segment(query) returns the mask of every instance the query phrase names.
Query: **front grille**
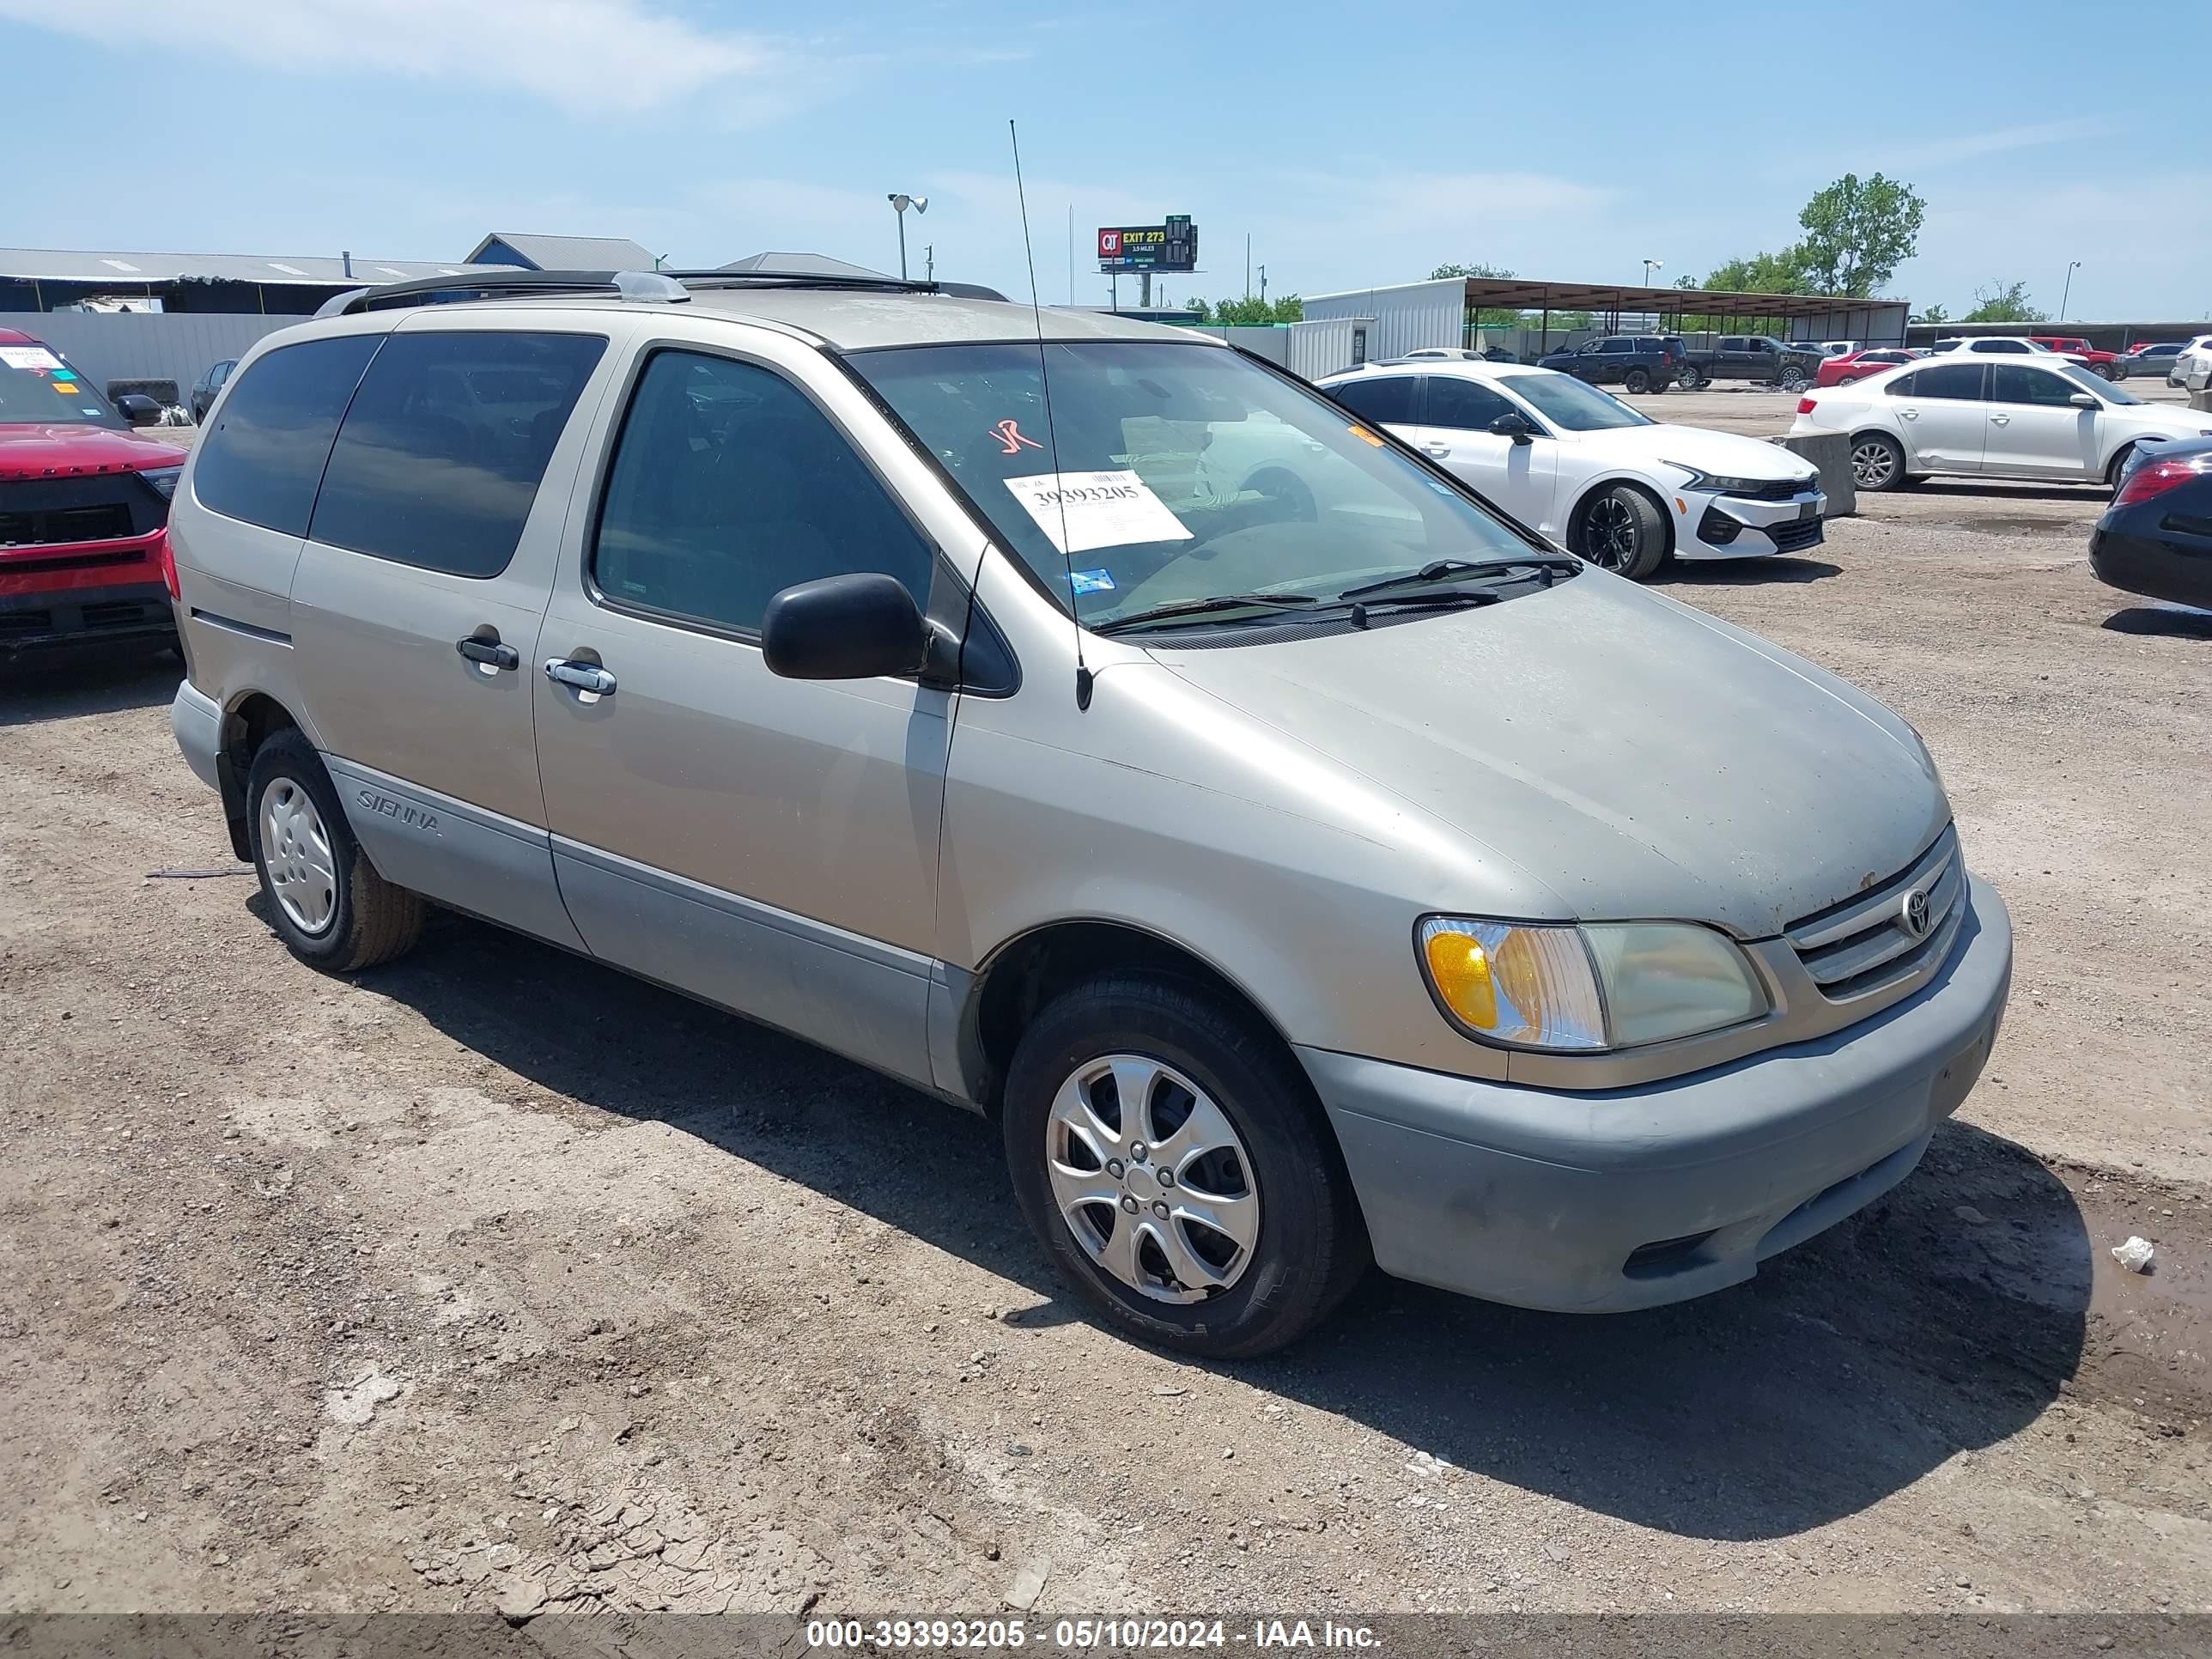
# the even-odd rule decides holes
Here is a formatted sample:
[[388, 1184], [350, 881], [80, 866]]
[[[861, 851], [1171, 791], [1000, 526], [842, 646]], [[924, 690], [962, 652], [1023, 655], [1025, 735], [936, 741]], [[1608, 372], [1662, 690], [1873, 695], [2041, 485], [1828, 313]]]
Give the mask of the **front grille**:
[[1796, 520], [1762, 527], [1781, 552], [1794, 552], [1820, 544], [1824, 537], [1823, 520], [1816, 519]]
[[116, 540], [148, 534], [167, 522], [167, 503], [136, 473], [125, 472], [0, 482], [0, 549]]
[[81, 623], [88, 630], [145, 626], [162, 620], [166, 608], [150, 602], [133, 601], [103, 601], [86, 604], [80, 608]]
[[47, 634], [52, 630], [52, 616], [51, 611], [44, 610], [19, 610], [0, 612], [0, 638], [15, 635], [27, 636]]
[[[1804, 968], [1823, 994], [1832, 1000], [1844, 1000], [1905, 979], [1942, 959], [1964, 915], [1965, 874], [1954, 830], [1948, 828], [1935, 843], [1905, 870], [1857, 896], [1790, 925], [1785, 933]], [[1907, 895], [1923, 891], [1928, 899], [1928, 921], [1925, 933], [1916, 936], [1904, 923]]]
[[1723, 493], [1727, 496], [1740, 499], [1776, 501], [1790, 500], [1813, 488], [1812, 484], [1791, 479], [1778, 479], [1761, 483], [1750, 489], [1732, 489]]

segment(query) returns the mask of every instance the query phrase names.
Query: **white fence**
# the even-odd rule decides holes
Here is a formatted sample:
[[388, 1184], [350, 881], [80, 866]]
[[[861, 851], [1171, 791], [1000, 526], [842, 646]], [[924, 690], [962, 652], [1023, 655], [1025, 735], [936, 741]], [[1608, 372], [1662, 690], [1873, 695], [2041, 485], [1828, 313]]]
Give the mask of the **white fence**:
[[0, 328], [15, 329], [46, 343], [100, 388], [118, 380], [174, 380], [181, 398], [202, 374], [216, 362], [238, 357], [264, 335], [306, 319], [244, 313], [0, 313]]

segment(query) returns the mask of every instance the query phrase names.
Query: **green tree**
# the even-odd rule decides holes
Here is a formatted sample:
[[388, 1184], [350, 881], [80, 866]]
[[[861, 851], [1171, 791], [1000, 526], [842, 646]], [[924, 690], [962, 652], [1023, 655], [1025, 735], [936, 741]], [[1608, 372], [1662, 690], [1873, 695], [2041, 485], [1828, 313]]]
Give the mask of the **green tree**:
[[1915, 253], [1924, 211], [1924, 200], [1907, 185], [1877, 173], [1864, 180], [1849, 173], [1813, 196], [1799, 216], [1806, 235], [1796, 249], [1809, 291], [1861, 297], [1869, 295], [1891, 278], [1898, 265]]
[[1929, 306], [1911, 319], [1912, 322], [1940, 326], [1951, 321], [1947, 307], [1940, 303]]
[[1220, 300], [1207, 307], [1203, 301], [1193, 301], [1194, 307], [1200, 311], [1201, 319], [1217, 325], [1257, 325], [1294, 322], [1304, 319], [1301, 297], [1292, 295], [1265, 301], [1254, 297]]
[[1958, 319], [1963, 323], [2012, 322], [2020, 323], [2039, 323], [2047, 320], [2047, 313], [2028, 303], [2025, 282], [2015, 282], [2004, 286], [1993, 283], [1975, 289], [1976, 307]]

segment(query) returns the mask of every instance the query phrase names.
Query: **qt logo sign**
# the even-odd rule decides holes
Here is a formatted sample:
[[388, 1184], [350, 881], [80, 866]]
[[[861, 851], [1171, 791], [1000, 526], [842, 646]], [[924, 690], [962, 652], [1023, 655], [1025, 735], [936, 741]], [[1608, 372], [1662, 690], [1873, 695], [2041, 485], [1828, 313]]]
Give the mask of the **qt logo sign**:
[[1102, 258], [1118, 258], [1121, 252], [1121, 232], [1118, 229], [1101, 229], [1097, 234], [1098, 253]]

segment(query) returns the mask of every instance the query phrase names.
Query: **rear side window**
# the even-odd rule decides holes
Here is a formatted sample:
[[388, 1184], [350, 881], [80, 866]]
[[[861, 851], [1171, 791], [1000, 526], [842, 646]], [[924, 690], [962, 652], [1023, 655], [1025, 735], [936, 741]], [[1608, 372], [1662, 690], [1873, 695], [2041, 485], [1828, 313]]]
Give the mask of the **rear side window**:
[[392, 335], [362, 380], [332, 451], [309, 532], [313, 540], [338, 548], [462, 577], [496, 576], [510, 562], [553, 448], [607, 342], [599, 336], [497, 331], [431, 331]]
[[787, 586], [824, 577], [859, 573], [888, 573], [926, 606], [933, 573], [933, 551], [830, 420], [798, 388], [769, 369], [672, 349], [654, 355], [639, 380], [611, 465], [592, 556], [592, 576], [603, 598], [746, 635], [757, 632], [769, 599]]
[[1982, 400], [1986, 366], [1975, 362], [1958, 362], [1924, 367], [1910, 378], [1914, 381], [1912, 395], [1922, 398], [1977, 401]]
[[221, 419], [199, 443], [192, 489], [200, 503], [215, 512], [289, 535], [305, 535], [335, 433], [362, 374], [385, 336], [370, 333], [315, 340], [273, 350], [253, 363], [223, 403]]
[[1363, 379], [1328, 387], [1328, 394], [1365, 419], [1379, 424], [1409, 424], [1414, 422], [1416, 379], [1409, 375], [1392, 375]]

